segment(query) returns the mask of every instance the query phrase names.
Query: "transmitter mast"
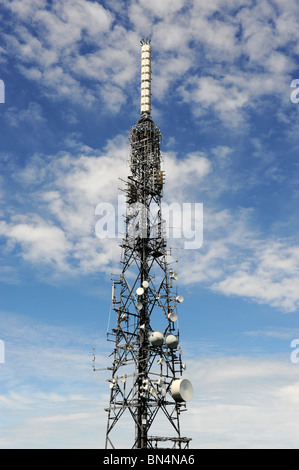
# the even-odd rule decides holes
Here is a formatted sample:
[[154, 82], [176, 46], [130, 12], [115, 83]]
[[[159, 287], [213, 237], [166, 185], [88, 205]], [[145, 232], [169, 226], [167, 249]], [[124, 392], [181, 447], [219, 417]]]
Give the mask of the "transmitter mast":
[[186, 410], [186, 402], [192, 398], [193, 389], [189, 380], [182, 377], [186, 366], [182, 361], [182, 351], [179, 344], [177, 305], [183, 301], [183, 297], [177, 294], [175, 283], [179, 278], [174, 268], [177, 261], [171, 261], [171, 250], [167, 247], [164, 223], [161, 211], [161, 203], [165, 176], [162, 166], [160, 147], [161, 133], [151, 118], [151, 51], [150, 40], [142, 39], [141, 46], [141, 118], [131, 130], [130, 139], [130, 173], [126, 181], [126, 203], [125, 234], [122, 241], [121, 275], [112, 275], [112, 308], [114, 312], [114, 328], [107, 333], [107, 339], [114, 344], [112, 366], [108, 368], [112, 373], [109, 379], [110, 393], [105, 448], [117, 448], [117, 432], [128, 434], [133, 427], [132, 447], [137, 449], [152, 448], [163, 448], [170, 443], [172, 448], [188, 448], [191, 438], [182, 437], [180, 426], [180, 413]]

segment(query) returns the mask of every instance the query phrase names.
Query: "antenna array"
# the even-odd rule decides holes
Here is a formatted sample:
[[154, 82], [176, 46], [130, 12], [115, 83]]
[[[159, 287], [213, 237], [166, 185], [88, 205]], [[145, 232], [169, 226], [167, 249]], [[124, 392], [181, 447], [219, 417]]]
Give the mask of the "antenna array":
[[[134, 423], [135, 434], [131, 448], [154, 448], [170, 441], [174, 448], [187, 448], [191, 439], [181, 436], [179, 414], [186, 409], [186, 402], [191, 399], [193, 391], [190, 381], [182, 378], [185, 368], [179, 341], [177, 305], [183, 301], [183, 297], [178, 295], [175, 284], [179, 277], [174, 269], [176, 263], [166, 243], [164, 225], [161, 214], [161, 202], [165, 179], [160, 148], [161, 133], [150, 117], [150, 85], [151, 49], [149, 40], [142, 40], [141, 89], [141, 118], [131, 130], [130, 141], [130, 174], [127, 179], [125, 190], [127, 207], [126, 218], [126, 231], [122, 242], [121, 275], [112, 275], [112, 309], [115, 315], [115, 328], [107, 332], [108, 340], [114, 343], [111, 376], [109, 380], [110, 396], [105, 447], [114, 447], [113, 434], [120, 419], [127, 415]], [[150, 435], [156, 424], [160, 424], [159, 416], [163, 416], [175, 435], [168, 436]]]

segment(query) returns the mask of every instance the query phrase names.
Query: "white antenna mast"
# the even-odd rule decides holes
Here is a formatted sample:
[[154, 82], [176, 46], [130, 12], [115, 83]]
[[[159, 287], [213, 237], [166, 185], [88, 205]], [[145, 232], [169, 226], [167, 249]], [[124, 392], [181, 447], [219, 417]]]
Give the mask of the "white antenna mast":
[[151, 52], [150, 39], [143, 39], [141, 42], [141, 102], [141, 115], [145, 113], [149, 115], [151, 114]]

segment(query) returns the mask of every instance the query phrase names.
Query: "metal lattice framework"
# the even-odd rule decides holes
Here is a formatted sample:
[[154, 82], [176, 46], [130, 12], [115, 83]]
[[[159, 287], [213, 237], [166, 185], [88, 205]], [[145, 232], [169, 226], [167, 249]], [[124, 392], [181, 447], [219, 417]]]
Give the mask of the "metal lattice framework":
[[[185, 366], [182, 362], [182, 352], [179, 346], [179, 334], [177, 318], [177, 304], [183, 299], [176, 293], [175, 282], [178, 276], [173, 268], [175, 263], [167, 246], [161, 211], [161, 203], [165, 175], [162, 169], [162, 158], [160, 148], [161, 133], [150, 117], [150, 112], [143, 112], [141, 118], [131, 131], [130, 174], [126, 182], [125, 190], [127, 207], [125, 225], [126, 229], [122, 244], [121, 275], [112, 275], [112, 307], [115, 314], [114, 320], [115, 328], [108, 332], [108, 340], [114, 343], [110, 383], [110, 396], [105, 447], [114, 447], [112, 435], [119, 420], [126, 415], [133, 421], [135, 428], [135, 437], [131, 448], [154, 448], [170, 440], [173, 448], [188, 448], [190, 438], [182, 437], [180, 430], [180, 413], [186, 409], [186, 403], [181, 399], [173, 399], [172, 384], [183, 374]], [[174, 434], [165, 436], [150, 435], [154, 421], [158, 422], [162, 413]], [[143, 41], [142, 45], [150, 46], [148, 41]]]

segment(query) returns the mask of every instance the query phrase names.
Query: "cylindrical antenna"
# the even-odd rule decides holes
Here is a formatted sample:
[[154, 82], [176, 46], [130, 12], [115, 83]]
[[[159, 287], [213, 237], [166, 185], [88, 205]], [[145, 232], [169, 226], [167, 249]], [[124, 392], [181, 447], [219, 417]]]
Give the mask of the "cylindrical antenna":
[[141, 115], [145, 113], [150, 115], [151, 111], [151, 52], [150, 39], [142, 39], [141, 42], [141, 102]]

